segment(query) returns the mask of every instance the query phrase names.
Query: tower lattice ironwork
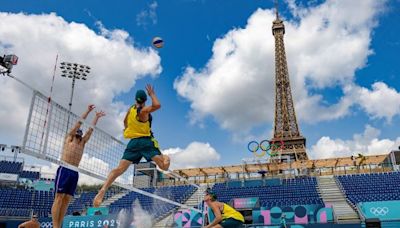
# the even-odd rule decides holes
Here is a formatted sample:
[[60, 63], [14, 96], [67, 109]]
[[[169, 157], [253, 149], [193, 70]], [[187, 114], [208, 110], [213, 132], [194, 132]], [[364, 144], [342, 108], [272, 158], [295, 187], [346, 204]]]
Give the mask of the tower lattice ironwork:
[[285, 26], [279, 16], [278, 9], [276, 2], [276, 18], [273, 22], [272, 28], [272, 32], [275, 38], [275, 110], [274, 131], [274, 135], [271, 141], [279, 142], [280, 140], [284, 144], [283, 148], [275, 148], [280, 155], [289, 155], [291, 160], [307, 160], [308, 158], [306, 152], [306, 139], [301, 135], [297, 121], [291, 90], [284, 43]]

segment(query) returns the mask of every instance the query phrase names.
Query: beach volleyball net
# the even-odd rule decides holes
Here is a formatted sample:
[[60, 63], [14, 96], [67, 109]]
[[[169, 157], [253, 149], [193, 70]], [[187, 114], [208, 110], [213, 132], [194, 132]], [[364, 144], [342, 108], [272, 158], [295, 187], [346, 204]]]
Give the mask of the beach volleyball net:
[[[115, 138], [99, 128], [95, 127], [89, 141], [86, 144], [82, 158], [78, 167], [72, 166], [63, 162], [61, 158], [65, 136], [75, 123], [80, 120], [80, 117], [59, 104], [53, 101], [42, 93], [34, 90], [30, 108], [21, 152], [42, 160], [48, 161], [53, 163], [77, 170], [78, 172], [104, 181], [113, 168], [117, 167], [124, 151], [126, 146], [123, 142]], [[114, 184], [123, 188], [181, 207], [187, 208], [187, 206], [157, 195], [144, 191], [133, 186], [134, 166], [131, 166], [124, 174], [117, 178]], [[81, 128], [85, 133], [91, 125], [91, 117], [83, 121]]]

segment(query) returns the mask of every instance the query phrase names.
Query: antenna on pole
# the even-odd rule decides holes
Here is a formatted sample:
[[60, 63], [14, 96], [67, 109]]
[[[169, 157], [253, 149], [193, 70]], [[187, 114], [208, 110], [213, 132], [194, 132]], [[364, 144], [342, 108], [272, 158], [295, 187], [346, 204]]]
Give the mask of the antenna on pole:
[[276, 19], [279, 19], [278, 4], [278, 0], [274, 0], [275, 9]]

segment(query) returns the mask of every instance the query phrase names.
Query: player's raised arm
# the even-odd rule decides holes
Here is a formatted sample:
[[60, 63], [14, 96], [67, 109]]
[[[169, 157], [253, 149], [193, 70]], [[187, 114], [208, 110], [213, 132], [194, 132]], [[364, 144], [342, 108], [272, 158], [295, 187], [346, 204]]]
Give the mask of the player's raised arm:
[[76, 122], [74, 126], [70, 130], [68, 134], [68, 136], [74, 136], [79, 128], [81, 127], [82, 123], [82, 121], [80, 120], [85, 120], [89, 114], [94, 108], [95, 110], [95, 106], [92, 104], [90, 104], [85, 112], [81, 115], [81, 119]]
[[83, 138], [83, 140], [85, 143], [89, 140], [91, 136], [93, 131], [93, 127], [96, 126], [97, 123], [100, 118], [106, 115], [105, 112], [101, 111], [100, 112], [96, 112], [96, 114], [92, 122], [92, 125], [85, 134]]
[[143, 108], [142, 109], [139, 115], [141, 119], [150, 113], [155, 111], [161, 108], [161, 105], [155, 93], [154, 88], [154, 87], [148, 84], [146, 87], [147, 92], [150, 97], [151, 97], [152, 103], [150, 106], [146, 106]]

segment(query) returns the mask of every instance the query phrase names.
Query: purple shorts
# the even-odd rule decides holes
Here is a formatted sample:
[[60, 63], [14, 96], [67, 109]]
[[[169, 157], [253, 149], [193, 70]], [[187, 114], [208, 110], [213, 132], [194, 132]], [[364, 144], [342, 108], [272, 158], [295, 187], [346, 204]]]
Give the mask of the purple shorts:
[[67, 168], [62, 166], [60, 166], [57, 170], [57, 172], [55, 182], [55, 192], [58, 193], [62, 193], [74, 196], [75, 190], [76, 190], [79, 177], [79, 173], [76, 171]]

